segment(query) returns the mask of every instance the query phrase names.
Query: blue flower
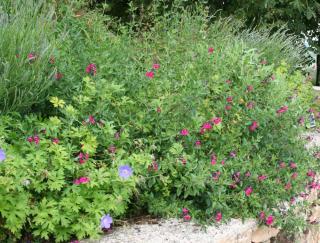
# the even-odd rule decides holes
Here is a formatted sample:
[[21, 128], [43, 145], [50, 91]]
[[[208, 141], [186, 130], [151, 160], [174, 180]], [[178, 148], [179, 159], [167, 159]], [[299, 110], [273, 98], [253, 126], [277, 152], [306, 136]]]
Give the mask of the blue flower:
[[108, 214], [105, 215], [101, 218], [100, 225], [102, 229], [108, 229], [110, 228], [112, 223], [113, 223], [113, 221], [112, 217]]
[[1, 149], [0, 150], [0, 162], [1, 162], [6, 159], [6, 155], [4, 151]]
[[124, 179], [128, 179], [133, 173], [133, 172], [132, 168], [128, 165], [123, 165], [125, 166], [120, 166], [118, 170], [119, 172], [119, 176]]

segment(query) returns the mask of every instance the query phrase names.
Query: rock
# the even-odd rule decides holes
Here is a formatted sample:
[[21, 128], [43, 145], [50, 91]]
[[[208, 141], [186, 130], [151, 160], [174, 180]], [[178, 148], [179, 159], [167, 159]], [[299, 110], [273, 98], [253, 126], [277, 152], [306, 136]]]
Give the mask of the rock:
[[257, 230], [253, 232], [252, 237], [252, 242], [258, 243], [260, 242], [264, 242], [270, 240], [270, 238], [277, 236], [278, 232], [279, 234], [279, 229], [271, 227], [263, 226], [262, 226], [257, 229]]

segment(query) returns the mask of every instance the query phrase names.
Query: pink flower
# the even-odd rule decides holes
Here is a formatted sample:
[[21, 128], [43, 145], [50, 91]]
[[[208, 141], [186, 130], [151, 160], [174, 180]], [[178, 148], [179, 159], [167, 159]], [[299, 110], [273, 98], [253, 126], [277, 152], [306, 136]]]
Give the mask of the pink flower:
[[39, 136], [35, 135], [33, 138], [36, 145], [37, 144], [38, 145], [40, 141], [40, 140]]
[[80, 164], [84, 164], [89, 158], [89, 154], [88, 153], [84, 154], [81, 152], [80, 152], [78, 156], [79, 162]]
[[181, 163], [184, 165], [186, 165], [187, 161], [185, 158], [181, 158]]
[[187, 129], [183, 129], [180, 131], [180, 135], [184, 136], [188, 136], [189, 135], [189, 131]]
[[215, 154], [211, 155], [211, 164], [213, 165], [217, 164], [216, 163], [217, 158]]
[[221, 165], [224, 165], [225, 164], [225, 160], [222, 160], [221, 163]]
[[202, 127], [203, 129], [208, 130], [212, 129], [212, 125], [209, 123], [204, 123]]
[[215, 117], [211, 119], [211, 123], [212, 121], [214, 125], [219, 125], [222, 121], [223, 120], [219, 117]]
[[254, 107], [254, 103], [252, 102], [248, 102], [246, 106], [248, 109], [253, 109]]
[[60, 142], [58, 138], [53, 138], [52, 141], [52, 143], [57, 144]]
[[226, 105], [225, 108], [225, 110], [231, 110], [232, 106], [230, 105]]
[[314, 171], [310, 170], [307, 172], [307, 176], [310, 177], [314, 178], [316, 174]]
[[27, 56], [28, 60], [30, 63], [34, 61], [37, 57], [36, 54], [32, 53], [29, 53]]
[[90, 63], [86, 68], [86, 73], [91, 74], [93, 76], [95, 76], [97, 71], [96, 65], [94, 63]]
[[251, 172], [249, 171], [248, 170], [245, 174], [246, 177], [250, 177], [251, 176]]
[[161, 108], [159, 107], [157, 107], [157, 111], [156, 109], [157, 113], [161, 113]]
[[297, 167], [296, 163], [292, 162], [290, 162], [290, 168], [294, 169], [298, 168]]
[[93, 116], [91, 115], [90, 114], [89, 119], [90, 124], [94, 125], [96, 122]]
[[259, 214], [259, 219], [262, 220], [265, 218], [265, 214], [262, 210]]
[[160, 68], [160, 64], [153, 64], [153, 69], [157, 70], [158, 69]]
[[277, 114], [281, 114], [287, 111], [288, 110], [288, 106], [283, 106], [275, 112], [277, 112]]
[[268, 178], [267, 177], [266, 175], [260, 175], [258, 178], [259, 181], [263, 181]]
[[249, 92], [253, 91], [253, 86], [252, 85], [248, 85], [247, 88], [247, 92]]
[[281, 161], [279, 164], [280, 169], [281, 168], [285, 168], [286, 166], [285, 162]]
[[190, 221], [191, 220], [191, 216], [188, 214], [183, 216], [184, 221]]
[[253, 191], [252, 187], [250, 186], [246, 188], [245, 191], [245, 195], [249, 197]]
[[34, 140], [32, 136], [31, 136], [27, 138], [27, 141], [30, 143], [34, 142]]
[[291, 176], [292, 179], [296, 179], [298, 175], [297, 171], [296, 173], [295, 171]]
[[214, 48], [213, 47], [209, 47], [208, 50], [209, 53], [213, 53], [214, 52]]
[[233, 183], [229, 185], [230, 190], [231, 189], [234, 189], [238, 186], [234, 183]]
[[231, 84], [232, 82], [232, 81], [228, 79], [229, 80], [224, 81], [228, 84]]
[[222, 218], [222, 213], [221, 212], [217, 212], [216, 216], [215, 217], [216, 222], [220, 222]]
[[91, 180], [87, 177], [80, 177], [80, 178], [75, 180], [74, 183], [74, 184], [78, 185], [81, 184], [85, 184], [89, 182]]
[[231, 96], [230, 96], [226, 98], [226, 100], [229, 104], [230, 103], [233, 101], [233, 97]]
[[202, 141], [198, 140], [195, 142], [195, 146], [199, 148], [201, 146], [201, 142]]
[[291, 187], [291, 183], [287, 183], [284, 188], [287, 190], [290, 190], [292, 186]]
[[151, 170], [156, 171], [158, 171], [159, 167], [157, 162], [156, 161], [152, 161], [152, 164], [148, 166], [148, 170], [151, 171]]
[[231, 151], [229, 155], [231, 156], [229, 157], [235, 158], [236, 156], [236, 151]]
[[266, 220], [266, 224], [269, 226], [273, 224], [274, 220], [274, 217], [271, 215], [269, 215]]
[[183, 214], [186, 215], [190, 212], [189, 211], [187, 208], [183, 208], [182, 211]]
[[147, 71], [145, 75], [147, 77], [151, 79], [154, 78], [154, 72], [152, 71], [147, 72], [149, 71]]
[[304, 125], [305, 120], [304, 117], [300, 117], [298, 120], [299, 125]]
[[114, 145], [110, 145], [108, 148], [109, 153], [114, 154], [116, 153], [116, 147]]
[[63, 74], [58, 72], [56, 73], [55, 73], [54, 77], [56, 81], [57, 79], [57, 81], [62, 79], [63, 78]]
[[253, 121], [251, 125], [250, 124], [249, 129], [252, 133], [253, 132], [259, 127], [259, 125], [257, 121]]
[[213, 172], [212, 175], [213, 180], [217, 181], [218, 180], [221, 173], [220, 171], [215, 171], [217, 172]]

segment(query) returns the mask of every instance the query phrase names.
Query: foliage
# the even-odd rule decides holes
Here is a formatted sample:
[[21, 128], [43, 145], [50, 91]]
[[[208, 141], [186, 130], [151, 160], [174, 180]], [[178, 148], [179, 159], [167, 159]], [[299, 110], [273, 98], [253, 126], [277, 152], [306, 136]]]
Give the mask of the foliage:
[[[257, 218], [262, 211], [267, 215], [260, 223], [281, 225], [282, 221], [274, 210], [280, 202], [289, 200], [308, 187], [315, 184], [313, 173], [306, 173], [319, 168], [316, 162], [304, 149], [299, 136], [304, 126], [302, 117], [307, 117], [312, 95], [309, 83], [295, 67], [301, 59], [302, 49], [293, 35], [288, 37], [281, 31], [272, 34], [266, 30], [243, 31], [242, 22], [218, 18], [211, 24], [213, 18], [201, 8], [196, 11], [169, 12], [164, 16], [154, 16], [154, 25], [148, 31], [136, 32], [142, 26], [140, 21], [133, 21], [127, 26], [118, 25], [117, 31], [112, 34], [106, 30], [103, 22], [97, 13], [83, 13], [75, 16], [73, 10], [64, 5], [57, 12], [59, 32], [69, 36], [57, 49], [55, 66], [64, 73], [64, 78], [51, 91], [46, 116], [31, 114], [24, 116], [14, 112], [1, 117], [0, 130], [0, 197], [0, 229], [3, 241], [12, 241], [29, 234], [44, 239], [63, 241], [73, 238], [95, 237], [102, 230], [98, 223], [103, 215], [109, 214], [117, 220], [130, 210], [146, 208], [151, 213], [164, 216], [180, 216], [183, 207], [185, 220], [194, 219], [207, 224], [218, 223], [233, 217], [245, 218], [252, 217]], [[126, 179], [119, 170], [128, 164], [133, 170], [133, 174]]]

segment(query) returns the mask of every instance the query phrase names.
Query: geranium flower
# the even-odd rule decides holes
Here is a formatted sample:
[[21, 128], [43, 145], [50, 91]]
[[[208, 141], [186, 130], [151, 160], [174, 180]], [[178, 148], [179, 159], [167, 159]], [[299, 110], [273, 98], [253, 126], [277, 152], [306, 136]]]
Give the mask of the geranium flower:
[[29, 53], [27, 56], [29, 63], [31, 63], [35, 61], [37, 57], [35, 53]]
[[212, 129], [212, 125], [209, 123], [207, 122], [203, 124], [202, 127], [204, 130], [208, 130]]
[[309, 177], [310, 177], [314, 178], [316, 174], [314, 171], [310, 170], [308, 170], [307, 175]]
[[81, 151], [78, 156], [79, 162], [80, 164], [84, 164], [89, 158], [89, 154], [87, 153], [83, 154]]
[[233, 97], [231, 96], [230, 96], [226, 98], [226, 100], [229, 104], [230, 103], [233, 101]]
[[187, 161], [185, 158], [181, 158], [181, 163], [184, 165], [186, 165]]
[[33, 139], [36, 145], [37, 144], [38, 145], [40, 141], [40, 139], [38, 135], [35, 135], [33, 138]]
[[97, 68], [95, 64], [94, 63], [90, 63], [86, 68], [85, 72], [86, 70], [86, 74], [87, 73], [93, 76], [95, 76], [97, 71]]
[[161, 108], [159, 107], [157, 107], [157, 111], [156, 109], [157, 113], [161, 113]]
[[231, 84], [232, 82], [232, 81], [228, 79], [229, 80], [224, 81], [228, 84]]
[[214, 125], [219, 125], [222, 121], [223, 120], [219, 117], [215, 117], [211, 119], [211, 123], [212, 121]]
[[229, 157], [235, 158], [236, 156], [236, 151], [231, 151], [229, 155], [231, 156]]
[[249, 92], [253, 91], [253, 86], [252, 85], [248, 85], [247, 88], [247, 92]]
[[145, 75], [147, 77], [151, 79], [154, 78], [154, 72], [152, 71], [147, 72], [149, 71], [147, 71]]
[[296, 163], [292, 162], [290, 162], [290, 168], [294, 169], [298, 168], [297, 167]]
[[90, 124], [94, 125], [96, 122], [93, 116], [91, 114], [88, 119]]
[[254, 107], [254, 102], [248, 102], [246, 106], [248, 109], [253, 109]]
[[57, 138], [53, 138], [52, 141], [52, 143], [57, 144], [61, 141]]
[[201, 142], [202, 141], [198, 140], [195, 142], [195, 145], [198, 149], [201, 145]]
[[213, 180], [217, 181], [218, 180], [221, 173], [220, 171], [215, 171], [217, 172], [213, 172], [212, 175]]
[[100, 221], [100, 227], [103, 229], [107, 229], [111, 228], [111, 223], [112, 225], [113, 221], [112, 217], [108, 214], [107, 214], [103, 216]]
[[183, 208], [182, 211], [183, 214], [186, 215], [190, 212], [189, 211], [187, 208]]
[[228, 110], [226, 111], [231, 110], [232, 106], [230, 105], [226, 105], [225, 108], [225, 110]]
[[119, 176], [124, 179], [128, 179], [133, 173], [133, 172], [132, 168], [128, 165], [122, 165], [124, 166], [120, 166], [118, 170]]
[[297, 171], [296, 173], [295, 171], [291, 176], [292, 179], [296, 179], [298, 175]]
[[246, 177], [250, 177], [251, 176], [251, 172], [249, 171], [248, 170], [245, 174]]
[[158, 69], [160, 68], [160, 64], [153, 64], [153, 69], [157, 70]]
[[224, 165], [225, 164], [225, 160], [224, 159], [221, 161], [221, 165]]
[[188, 214], [183, 216], [184, 221], [190, 221], [191, 220], [191, 216]]
[[299, 125], [304, 125], [305, 121], [304, 117], [300, 117], [298, 120]]
[[282, 161], [279, 163], [279, 167], [281, 168], [285, 168], [286, 167], [286, 163]]
[[214, 48], [213, 47], [209, 47], [208, 50], [209, 53], [213, 53], [214, 52]]
[[56, 73], [55, 73], [54, 77], [56, 81], [57, 79], [57, 81], [62, 79], [63, 78], [63, 74], [59, 72], [58, 72]]
[[269, 215], [266, 220], [266, 224], [269, 226], [273, 224], [274, 220], [274, 217], [271, 215]]
[[261, 175], [259, 176], [258, 177], [259, 182], [260, 181], [263, 181], [268, 178], [267, 177], [266, 175]]
[[285, 186], [284, 188], [287, 190], [290, 190], [292, 186], [291, 187], [291, 183], [288, 182]]
[[28, 142], [30, 143], [34, 142], [34, 140], [32, 136], [29, 136], [27, 139]]
[[74, 184], [78, 185], [81, 184], [85, 184], [89, 182], [91, 180], [87, 177], [80, 177], [80, 178], [75, 180], [74, 183]]
[[286, 112], [288, 110], [288, 106], [283, 106], [275, 112], [278, 114], [281, 114]]
[[185, 136], [189, 135], [189, 131], [187, 129], [183, 129], [180, 131], [180, 135]]
[[217, 158], [215, 154], [212, 154], [211, 157], [211, 164], [214, 165], [216, 164], [217, 160]]
[[221, 212], [217, 212], [217, 213], [215, 217], [216, 222], [220, 222], [222, 219], [222, 213]]
[[158, 167], [159, 167], [158, 163], [156, 161], [152, 161], [152, 164], [148, 166], [148, 170], [151, 171], [149, 170], [158, 171]]
[[6, 155], [4, 151], [5, 150], [0, 149], [0, 162], [4, 161], [6, 159]]
[[115, 145], [110, 145], [108, 148], [109, 153], [114, 154], [116, 153], [116, 149]]
[[250, 132], [254, 132], [259, 126], [259, 125], [257, 121], [253, 121], [249, 127]]
[[260, 220], [264, 220], [265, 216], [265, 214], [262, 210], [259, 214], [259, 218]]
[[252, 187], [250, 186], [246, 188], [245, 191], [245, 195], [249, 197], [253, 191]]

